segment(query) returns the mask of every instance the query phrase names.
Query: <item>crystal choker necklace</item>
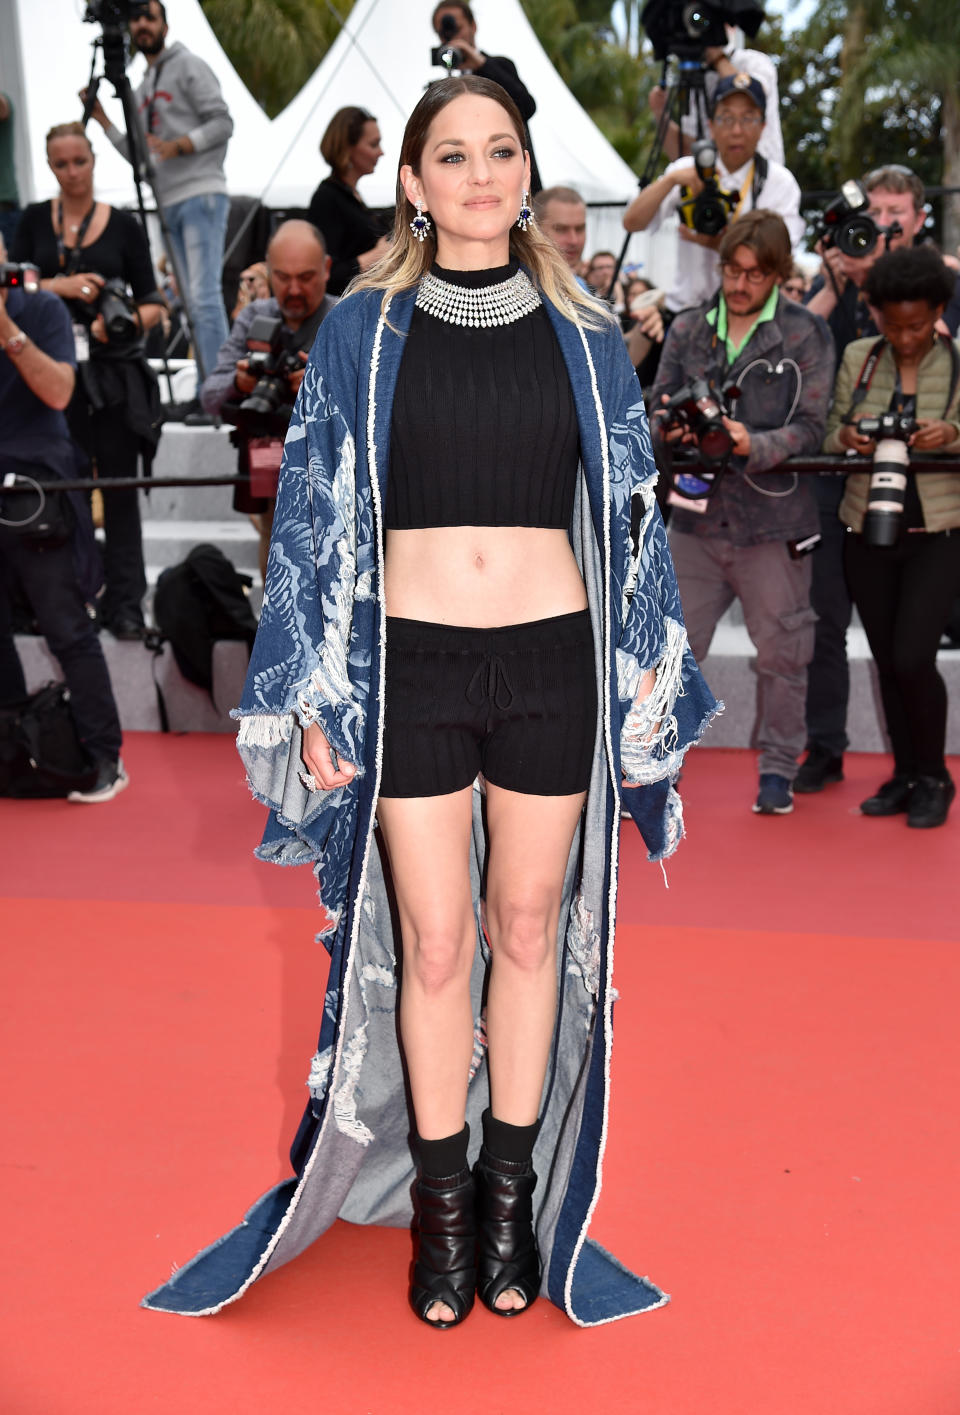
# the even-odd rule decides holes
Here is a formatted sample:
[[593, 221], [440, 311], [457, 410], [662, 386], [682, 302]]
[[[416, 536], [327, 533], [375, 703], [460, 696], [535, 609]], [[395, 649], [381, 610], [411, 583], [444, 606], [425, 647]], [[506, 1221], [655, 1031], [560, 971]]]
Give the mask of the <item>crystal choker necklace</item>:
[[429, 271], [422, 278], [415, 303], [417, 308], [442, 321], [462, 326], [485, 327], [510, 324], [529, 314], [541, 304], [540, 296], [523, 270], [517, 270], [513, 276], [499, 283], [476, 288], [454, 284]]

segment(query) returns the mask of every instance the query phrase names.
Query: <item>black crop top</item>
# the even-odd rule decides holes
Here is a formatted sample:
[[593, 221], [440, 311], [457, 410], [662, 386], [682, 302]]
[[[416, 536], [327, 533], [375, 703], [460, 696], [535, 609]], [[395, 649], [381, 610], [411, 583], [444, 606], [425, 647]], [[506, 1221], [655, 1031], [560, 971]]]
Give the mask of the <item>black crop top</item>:
[[[541, 306], [510, 324], [483, 328], [451, 324], [415, 307], [400, 367], [392, 414], [389, 475], [386, 500], [387, 530], [466, 525], [569, 528], [579, 461], [579, 433], [573, 396], [562, 355], [545, 308]], [[486, 271], [450, 271], [434, 266], [434, 273], [447, 282], [474, 288], [498, 284], [516, 274], [517, 264]]]

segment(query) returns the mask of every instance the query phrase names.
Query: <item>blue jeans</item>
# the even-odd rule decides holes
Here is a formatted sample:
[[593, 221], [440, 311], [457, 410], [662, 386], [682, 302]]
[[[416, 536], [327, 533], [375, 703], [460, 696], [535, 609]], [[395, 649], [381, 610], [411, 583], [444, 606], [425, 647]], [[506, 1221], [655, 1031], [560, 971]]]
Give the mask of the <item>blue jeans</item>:
[[200, 366], [198, 383], [216, 367], [218, 352], [228, 335], [228, 325], [223, 301], [221, 278], [229, 200], [225, 193], [200, 195], [163, 207], [175, 254], [183, 276], [186, 294], [194, 324], [195, 350]]

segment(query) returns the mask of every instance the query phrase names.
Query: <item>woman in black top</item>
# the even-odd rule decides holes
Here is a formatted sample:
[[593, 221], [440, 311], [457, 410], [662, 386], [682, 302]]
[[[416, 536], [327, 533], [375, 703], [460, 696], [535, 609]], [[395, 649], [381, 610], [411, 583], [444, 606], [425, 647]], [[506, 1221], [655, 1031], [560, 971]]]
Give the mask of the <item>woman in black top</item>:
[[387, 251], [390, 242], [376, 213], [367, 208], [357, 191], [357, 181], [373, 172], [382, 153], [378, 122], [363, 108], [351, 106], [337, 110], [321, 139], [320, 152], [333, 170], [312, 195], [307, 218], [322, 231], [331, 260], [331, 272], [327, 288], [330, 295], [340, 295], [353, 277], [365, 271]]
[[[43, 287], [64, 298], [73, 320], [77, 346], [78, 374], [75, 393], [67, 413], [72, 436], [95, 464], [98, 478], [136, 477], [140, 453], [151, 458], [160, 433], [160, 408], [156, 381], [143, 355], [143, 333], [162, 318], [163, 300], [157, 289], [148, 244], [136, 217], [96, 200], [93, 189], [94, 153], [80, 123], [55, 125], [47, 136], [48, 161], [60, 187], [60, 197], [30, 205], [23, 214], [12, 253], [12, 259], [31, 262], [40, 268]], [[146, 590], [138, 494], [135, 490], [110, 490], [104, 495], [105, 589], [102, 611], [104, 624], [120, 638], [138, 638], [143, 628], [141, 601]], [[120, 313], [118, 328], [109, 312], [117, 306], [114, 289], [121, 305], [133, 290], [126, 321]], [[104, 303], [112, 330], [106, 328]]]

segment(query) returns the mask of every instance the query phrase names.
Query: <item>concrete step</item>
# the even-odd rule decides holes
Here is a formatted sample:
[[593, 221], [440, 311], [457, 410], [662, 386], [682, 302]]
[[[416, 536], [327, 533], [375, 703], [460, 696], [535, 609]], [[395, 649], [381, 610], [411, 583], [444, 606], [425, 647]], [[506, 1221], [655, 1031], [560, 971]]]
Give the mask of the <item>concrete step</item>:
[[[236, 732], [236, 723], [228, 716], [230, 710], [239, 702], [248, 661], [247, 647], [243, 642], [221, 641], [214, 644], [212, 659], [213, 689], [211, 694], [182, 677], [169, 644], [155, 652], [139, 642], [118, 641], [105, 630], [99, 635], [124, 731], [161, 731], [163, 726], [158, 694], [162, 697], [170, 731]], [[61, 668], [42, 637], [19, 635], [14, 640], [22, 664], [28, 692], [33, 692], [48, 682], [62, 680]]]

